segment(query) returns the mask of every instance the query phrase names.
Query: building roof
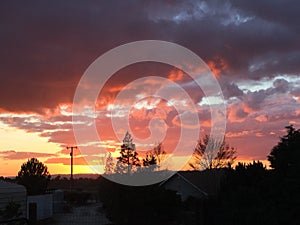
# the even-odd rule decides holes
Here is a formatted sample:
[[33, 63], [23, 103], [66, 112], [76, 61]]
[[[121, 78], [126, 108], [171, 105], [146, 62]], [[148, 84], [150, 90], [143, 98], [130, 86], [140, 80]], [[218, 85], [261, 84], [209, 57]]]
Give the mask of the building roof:
[[206, 170], [204, 171], [180, 171], [175, 174], [170, 178], [162, 183], [161, 185], [163, 185], [173, 178], [174, 176], [178, 176], [180, 177], [189, 183], [194, 187], [205, 195], [207, 196], [210, 195], [217, 195], [220, 189], [222, 180], [224, 179], [225, 175], [224, 171], [222, 170]]
[[17, 192], [21, 192], [26, 194], [26, 188], [24, 186], [13, 183], [0, 180], [0, 192], [1, 194], [8, 193]]

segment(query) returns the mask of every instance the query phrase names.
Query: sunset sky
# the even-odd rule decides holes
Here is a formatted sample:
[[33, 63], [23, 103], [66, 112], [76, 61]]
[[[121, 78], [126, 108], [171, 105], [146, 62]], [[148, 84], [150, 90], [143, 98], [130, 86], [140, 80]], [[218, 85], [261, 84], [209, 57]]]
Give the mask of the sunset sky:
[[[0, 1], [0, 89], [0, 176], [15, 176], [22, 163], [31, 157], [36, 157], [47, 165], [51, 174], [69, 173], [69, 152], [65, 146], [76, 145], [72, 129], [72, 104], [75, 91], [81, 77], [92, 62], [109, 50], [125, 43], [142, 40], [162, 40], [176, 43], [190, 49], [203, 59], [213, 72], [219, 83], [226, 101], [227, 115], [226, 142], [237, 148], [238, 161], [265, 160], [271, 149], [285, 133], [284, 127], [289, 124], [294, 124], [296, 128], [300, 128], [300, 1], [263, 1], [169, 1], [57, 1]], [[195, 89], [187, 75], [180, 70], [160, 63], [147, 62], [129, 66], [119, 71], [107, 82], [99, 95], [96, 107], [96, 119], [98, 132], [102, 135], [102, 141], [91, 146], [95, 160], [101, 163], [102, 158], [96, 154], [99, 147], [104, 147], [115, 154], [115, 149], [120, 143], [113, 132], [111, 122], [112, 117], [122, 117], [122, 102], [114, 106], [114, 100], [123, 87], [138, 78], [150, 77], [140, 84], [140, 94], [135, 96], [139, 101], [131, 109], [130, 126], [135, 136], [141, 138], [149, 137], [149, 120], [158, 117], [165, 121], [159, 129], [169, 130], [164, 140], [166, 149], [169, 153], [179, 135], [177, 113], [172, 104], [177, 104], [175, 96], [172, 103], [157, 98], [143, 98], [146, 89], [159, 85], [151, 80], [151, 76], [159, 76], [175, 82], [184, 87], [199, 109], [200, 128], [203, 135], [210, 132], [210, 114], [207, 99], [200, 89]], [[93, 171], [87, 166], [81, 150], [75, 150], [75, 173], [88, 173]], [[113, 107], [119, 107], [118, 115], [110, 114]], [[118, 131], [121, 137], [127, 130]]]

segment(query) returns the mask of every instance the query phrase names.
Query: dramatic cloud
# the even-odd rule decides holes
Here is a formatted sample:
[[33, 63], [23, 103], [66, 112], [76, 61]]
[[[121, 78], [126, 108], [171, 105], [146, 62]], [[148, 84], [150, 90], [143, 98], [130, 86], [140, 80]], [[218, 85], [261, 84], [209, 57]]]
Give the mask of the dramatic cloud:
[[[0, 11], [1, 15], [1, 49], [0, 58], [2, 63], [1, 70], [1, 88], [0, 107], [12, 111], [33, 111], [41, 113], [46, 109], [52, 109], [62, 102], [71, 103], [76, 85], [87, 66], [98, 56], [113, 47], [126, 42], [145, 39], [161, 39], [182, 44], [194, 51], [208, 63], [217, 74], [223, 74], [227, 76], [250, 77], [257, 79], [263, 76], [273, 76], [277, 74], [299, 74], [299, 27], [296, 21], [299, 3], [295, 1], [283, 2], [278, 1], [256, 2], [250, 4], [246, 1], [225, 1], [221, 3], [216, 1], [175, 1], [171, 3], [163, 1], [145, 3], [138, 1], [119, 2], [109, 1], [105, 2], [89, 1], [84, 2], [78, 1], [67, 2], [55, 1], [46, 1], [40, 2], [30, 1], [25, 3], [19, 2], [2, 2]], [[174, 79], [179, 79], [178, 75]]]
[[[152, 1], [146, 2], [134, 0], [130, 1], [55, 1], [4, 1], [0, 3], [0, 49], [0, 80], [0, 121], [7, 126], [36, 133], [61, 146], [62, 151], [54, 154], [7, 151], [1, 151], [0, 156], [4, 159], [25, 159], [29, 156], [46, 157], [48, 163], [68, 163], [66, 145], [76, 143], [72, 128], [72, 103], [76, 87], [83, 73], [94, 60], [107, 51], [122, 44], [138, 40], [155, 39], [175, 42], [188, 48], [200, 56], [208, 65], [219, 81], [228, 109], [227, 140], [237, 147], [241, 156], [253, 156], [263, 160], [282, 133], [283, 127], [290, 123], [299, 125], [300, 91], [300, 40], [299, 12], [300, 4], [297, 0], [285, 1], [237, 1], [233, 0], [221, 1], [180, 1]], [[146, 94], [166, 84], [153, 79], [127, 86], [139, 78], [151, 76], [159, 76], [174, 82], [184, 88], [197, 108], [202, 133], [208, 133], [211, 123], [210, 109], [206, 102], [212, 96], [205, 96], [202, 90], [182, 71], [168, 65], [151, 62], [133, 64], [120, 70], [109, 79], [100, 93], [96, 105], [96, 111], [90, 106], [86, 108], [86, 114], [78, 117], [79, 127], [88, 125], [90, 121], [95, 119], [98, 131], [103, 140], [98, 144], [89, 140], [89, 134], [85, 134], [86, 144], [93, 147], [92, 151], [96, 156], [97, 148], [102, 147], [114, 152], [120, 143], [117, 136], [122, 136], [127, 130], [117, 130], [115, 134], [110, 121], [115, 118], [124, 119], [125, 109], [134, 97], [137, 102], [130, 109], [130, 126], [137, 137], [144, 138], [150, 135], [149, 120], [159, 117], [164, 121], [158, 129], [169, 129], [166, 139], [173, 140], [178, 137], [178, 130], [180, 110], [176, 111], [175, 106], [187, 104], [183, 101], [179, 101], [181, 93], [165, 88], [170, 97], [169, 101], [145, 98]], [[124, 98], [116, 105], [115, 99], [124, 87], [128, 87], [128, 99]], [[86, 164], [79, 151], [75, 153], [79, 164]]]

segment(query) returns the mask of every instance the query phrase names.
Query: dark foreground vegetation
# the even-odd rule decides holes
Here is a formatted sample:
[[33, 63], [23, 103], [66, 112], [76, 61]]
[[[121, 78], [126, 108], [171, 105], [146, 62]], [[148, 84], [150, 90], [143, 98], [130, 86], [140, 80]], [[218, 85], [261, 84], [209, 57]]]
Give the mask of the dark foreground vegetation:
[[266, 170], [260, 162], [254, 162], [247, 165], [239, 164], [235, 170], [231, 169], [226, 170], [227, 177], [222, 186], [222, 190], [217, 197], [210, 197], [207, 199], [200, 199], [190, 198], [183, 203], [175, 192], [162, 189], [157, 185], [142, 187], [134, 187], [121, 185], [113, 183], [102, 178], [99, 194], [108, 218], [116, 224], [120, 225], [151, 224], [174, 224], [191, 225], [195, 224], [220, 225], [254, 225], [279, 225], [284, 224], [295, 225], [300, 224], [300, 176], [285, 176], [277, 174], [275, 171]]
[[240, 225], [240, 224], [247, 225], [249, 224], [274, 225], [288, 224], [293, 225], [300, 224], [300, 175], [294, 176], [278, 174], [276, 171], [266, 171], [260, 163], [254, 163], [245, 167], [238, 166], [235, 171], [228, 171], [227, 183], [225, 184], [218, 200], [215, 204], [216, 210], [210, 211], [211, 222], [207, 224]]

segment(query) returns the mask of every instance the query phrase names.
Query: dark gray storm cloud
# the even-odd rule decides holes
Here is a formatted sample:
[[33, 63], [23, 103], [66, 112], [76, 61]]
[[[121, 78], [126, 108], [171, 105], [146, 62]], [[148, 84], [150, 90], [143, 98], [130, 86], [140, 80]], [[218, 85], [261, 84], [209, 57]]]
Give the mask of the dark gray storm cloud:
[[[191, 49], [207, 62], [212, 61], [218, 57], [223, 59], [227, 66], [221, 71], [221, 75], [233, 80], [246, 79], [258, 79], [265, 76], [273, 77], [279, 74], [292, 74], [296, 75], [300, 73], [299, 63], [300, 57], [299, 1], [167, 1], [157, 1], [153, 2], [133, 1], [47, 1], [0, 1], [0, 75], [1, 83], [0, 108], [11, 111], [32, 111], [42, 113], [44, 109], [52, 109], [62, 102], [68, 103], [72, 101], [73, 95], [77, 84], [85, 69], [100, 55], [112, 48], [128, 42], [147, 39], [158, 39], [175, 42]], [[241, 94], [239, 89], [230, 82], [226, 82], [229, 86], [222, 87], [228, 90], [228, 96]], [[263, 93], [254, 93], [253, 98], [253, 104], [264, 98]]]

